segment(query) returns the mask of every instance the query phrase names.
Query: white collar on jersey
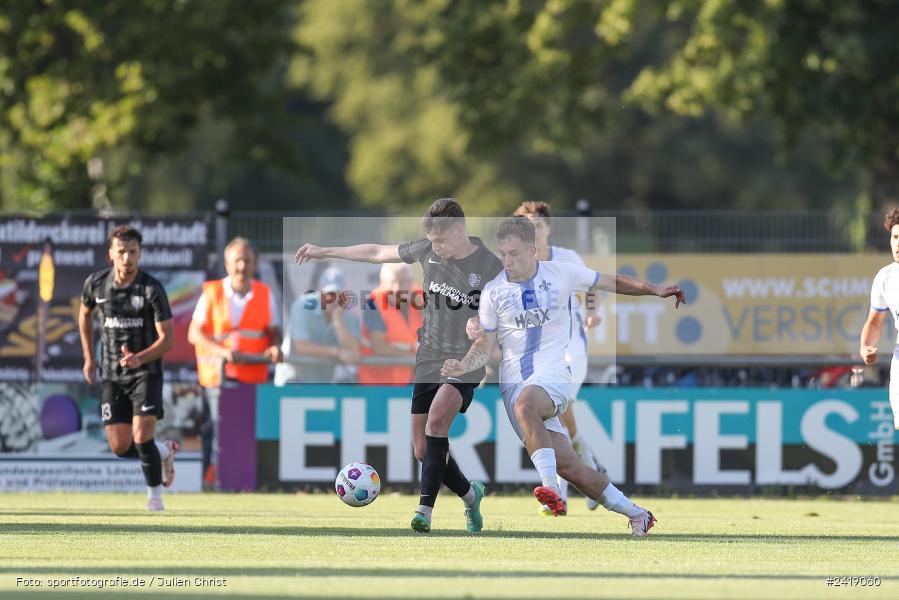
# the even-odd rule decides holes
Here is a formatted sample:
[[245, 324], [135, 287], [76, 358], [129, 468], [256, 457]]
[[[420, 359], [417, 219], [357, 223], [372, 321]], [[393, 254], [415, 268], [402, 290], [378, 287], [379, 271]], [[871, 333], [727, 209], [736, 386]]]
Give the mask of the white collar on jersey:
[[224, 295], [229, 299], [235, 298], [242, 302], [246, 302], [253, 298], [252, 287], [252, 283], [249, 290], [244, 294], [240, 294], [233, 290], [231, 283], [231, 276], [226, 276], [223, 280]]

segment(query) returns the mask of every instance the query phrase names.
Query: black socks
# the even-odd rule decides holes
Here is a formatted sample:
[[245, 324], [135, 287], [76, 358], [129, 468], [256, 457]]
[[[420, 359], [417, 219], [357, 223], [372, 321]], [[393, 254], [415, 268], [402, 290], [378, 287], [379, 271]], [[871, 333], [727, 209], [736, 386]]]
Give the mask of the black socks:
[[148, 487], [155, 487], [162, 484], [162, 463], [160, 455], [154, 439], [151, 439], [143, 443], [135, 444]]
[[444, 484], [461, 498], [470, 490], [470, 483], [461, 471], [458, 465], [449, 453], [449, 443], [447, 437], [436, 437], [426, 435], [426, 451], [422, 465], [420, 505], [433, 507], [441, 485]]

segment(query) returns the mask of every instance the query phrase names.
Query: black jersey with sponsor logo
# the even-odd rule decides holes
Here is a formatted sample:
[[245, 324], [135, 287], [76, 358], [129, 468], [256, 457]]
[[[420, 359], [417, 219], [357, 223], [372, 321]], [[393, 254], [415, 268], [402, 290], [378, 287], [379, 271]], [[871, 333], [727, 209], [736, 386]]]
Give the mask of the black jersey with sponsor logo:
[[422, 328], [417, 332], [421, 349], [420, 356], [446, 357], [466, 354], [472, 344], [465, 332], [467, 319], [477, 315], [481, 289], [502, 270], [502, 262], [476, 237], [469, 238], [477, 248], [471, 255], [460, 259], [443, 259], [433, 252], [431, 243], [424, 237], [399, 245], [399, 256], [406, 263], [420, 262], [424, 275], [423, 289], [426, 301]]
[[125, 345], [131, 353], [137, 353], [152, 345], [158, 338], [156, 323], [171, 319], [172, 315], [167, 296], [161, 283], [149, 274], [139, 270], [135, 279], [130, 285], [121, 288], [116, 286], [112, 268], [91, 274], [85, 281], [82, 294], [82, 303], [90, 310], [96, 308], [99, 315], [101, 354], [99, 363], [102, 378], [107, 381], [122, 381], [145, 375], [162, 373], [162, 358], [134, 369], [121, 367], [118, 362], [124, 357], [120, 346]]

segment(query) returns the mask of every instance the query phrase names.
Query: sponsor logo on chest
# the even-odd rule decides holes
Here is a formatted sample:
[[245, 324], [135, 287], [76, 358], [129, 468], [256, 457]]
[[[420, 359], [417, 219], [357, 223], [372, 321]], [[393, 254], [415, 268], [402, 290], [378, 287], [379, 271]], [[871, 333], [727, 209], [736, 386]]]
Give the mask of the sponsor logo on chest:
[[465, 292], [445, 283], [439, 283], [435, 281], [431, 281], [428, 288], [431, 293], [438, 294], [446, 297], [455, 303], [467, 306], [471, 306], [475, 299]]
[[518, 328], [524, 328], [539, 327], [549, 321], [550, 317], [549, 318], [550, 309], [545, 309], [538, 308], [525, 311], [515, 316], [515, 323]]
[[143, 317], [129, 318], [123, 318], [111, 316], [107, 316], [104, 321], [104, 328], [119, 329], [142, 328], [144, 325], [144, 321]]

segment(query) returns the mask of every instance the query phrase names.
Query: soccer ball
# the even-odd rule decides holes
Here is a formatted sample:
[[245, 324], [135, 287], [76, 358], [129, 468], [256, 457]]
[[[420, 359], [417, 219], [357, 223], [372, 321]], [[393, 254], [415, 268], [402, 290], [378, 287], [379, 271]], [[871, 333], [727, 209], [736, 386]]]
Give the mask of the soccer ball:
[[336, 478], [335, 487], [337, 494], [343, 502], [352, 507], [360, 507], [369, 505], [375, 500], [380, 492], [380, 478], [376, 470], [369, 464], [353, 462], [343, 467]]

